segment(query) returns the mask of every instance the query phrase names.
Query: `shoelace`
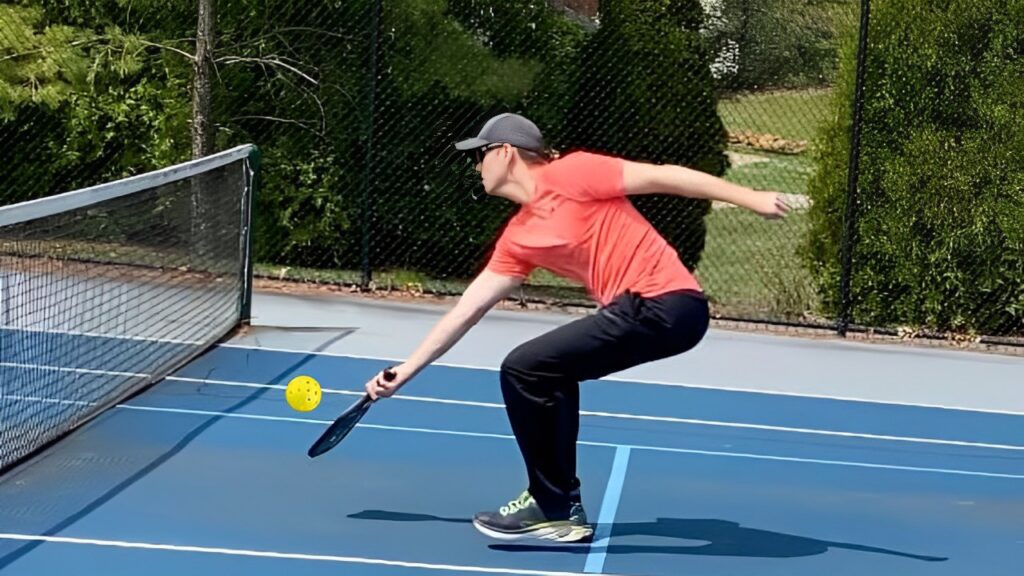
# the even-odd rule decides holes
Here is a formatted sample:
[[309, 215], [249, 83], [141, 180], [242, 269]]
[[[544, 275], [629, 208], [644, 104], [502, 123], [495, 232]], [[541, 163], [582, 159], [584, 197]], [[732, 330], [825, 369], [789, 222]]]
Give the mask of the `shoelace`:
[[502, 506], [499, 511], [503, 517], [528, 507], [533, 499], [529, 492], [525, 491], [516, 499], [510, 501], [506, 506]]

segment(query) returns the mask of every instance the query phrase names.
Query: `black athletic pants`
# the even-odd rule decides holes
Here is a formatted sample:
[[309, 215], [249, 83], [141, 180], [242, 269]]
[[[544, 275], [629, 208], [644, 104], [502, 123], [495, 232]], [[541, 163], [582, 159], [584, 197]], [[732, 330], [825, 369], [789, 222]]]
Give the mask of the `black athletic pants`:
[[508, 416], [527, 468], [530, 493], [549, 517], [565, 516], [573, 501], [580, 501], [580, 483], [576, 475], [576, 447], [579, 425], [579, 381], [594, 379], [644, 363], [678, 354], [693, 348], [705, 336], [709, 321], [708, 305], [702, 294], [689, 291], [678, 291], [647, 299], [627, 291], [594, 314], [564, 325], [519, 346], [508, 355], [501, 366], [500, 381]]

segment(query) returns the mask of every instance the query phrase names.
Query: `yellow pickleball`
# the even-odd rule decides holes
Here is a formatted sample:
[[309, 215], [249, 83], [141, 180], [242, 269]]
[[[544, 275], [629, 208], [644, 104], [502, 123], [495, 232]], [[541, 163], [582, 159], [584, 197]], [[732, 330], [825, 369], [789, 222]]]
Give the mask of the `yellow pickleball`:
[[307, 376], [301, 375], [294, 378], [288, 383], [285, 393], [286, 399], [289, 405], [297, 411], [303, 412], [307, 412], [316, 408], [320, 402], [322, 393], [319, 383], [314, 378]]

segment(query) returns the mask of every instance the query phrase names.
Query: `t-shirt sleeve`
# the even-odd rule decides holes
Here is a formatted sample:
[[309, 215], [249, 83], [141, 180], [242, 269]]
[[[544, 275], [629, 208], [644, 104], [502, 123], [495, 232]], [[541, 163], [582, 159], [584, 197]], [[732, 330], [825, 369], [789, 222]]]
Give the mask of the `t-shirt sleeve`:
[[574, 152], [553, 163], [547, 176], [549, 183], [561, 193], [580, 201], [606, 200], [625, 196], [625, 189], [623, 181], [623, 162], [621, 158], [586, 152]]
[[523, 260], [515, 255], [512, 249], [511, 243], [504, 233], [498, 240], [494, 250], [486, 266], [486, 270], [505, 276], [521, 278], [526, 278], [532, 271], [534, 266]]

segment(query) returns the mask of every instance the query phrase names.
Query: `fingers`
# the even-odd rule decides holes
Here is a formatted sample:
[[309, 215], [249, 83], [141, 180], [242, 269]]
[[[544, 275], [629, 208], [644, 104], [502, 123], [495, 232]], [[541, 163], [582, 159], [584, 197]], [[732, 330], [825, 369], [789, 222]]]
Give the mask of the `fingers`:
[[397, 381], [397, 373], [391, 369], [385, 369], [365, 384], [365, 389], [368, 395], [374, 400], [391, 397], [397, 390], [400, 386], [400, 382]]
[[370, 397], [374, 401], [378, 400], [379, 396], [378, 391], [378, 387], [374, 381], [366, 382], [365, 388], [366, 392]]
[[365, 384], [365, 389], [368, 395], [374, 400], [389, 397], [391, 393], [382, 381], [381, 374], [379, 374]]
[[787, 213], [792, 209], [788, 202], [786, 197], [782, 195], [778, 195], [775, 200], [776, 207], [783, 213]]
[[782, 195], [778, 195], [775, 200], [775, 206], [776, 212], [779, 217], [784, 216], [790, 212], [791, 208], [786, 198]]
[[774, 193], [771, 198], [771, 202], [770, 206], [766, 206], [763, 212], [762, 211], [763, 216], [769, 219], [776, 219], [785, 217], [792, 209], [787, 199], [786, 195], [779, 193]]

